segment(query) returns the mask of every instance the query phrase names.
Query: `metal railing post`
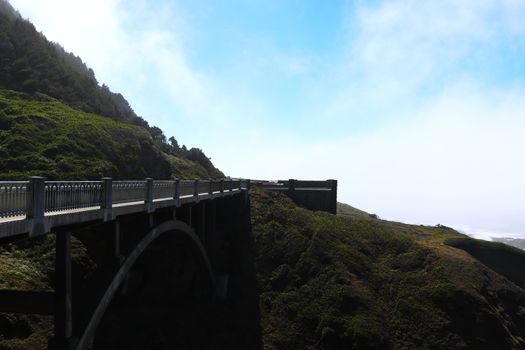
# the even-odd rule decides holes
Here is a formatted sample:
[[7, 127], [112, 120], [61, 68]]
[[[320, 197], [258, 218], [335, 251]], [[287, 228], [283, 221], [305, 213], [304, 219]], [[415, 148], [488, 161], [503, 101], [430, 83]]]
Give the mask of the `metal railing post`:
[[112, 204], [112, 178], [105, 177], [102, 178], [101, 191], [101, 208], [103, 211], [104, 221], [110, 221], [115, 219], [113, 215]]
[[210, 179], [209, 182], [209, 189], [208, 193], [211, 195], [213, 192], [213, 179]]
[[42, 177], [30, 177], [29, 182], [29, 188], [27, 202], [27, 218], [32, 220], [32, 224], [30, 229], [29, 236], [31, 237], [47, 233], [44, 217], [45, 209], [45, 179]]
[[229, 191], [232, 192], [233, 190], [233, 179], [230, 178], [229, 185]]
[[145, 202], [146, 210], [149, 214], [150, 213], [154, 212], [153, 193], [153, 179], [151, 178], [146, 178], [145, 181], [146, 181], [145, 196]]
[[224, 192], [224, 179], [221, 179], [220, 182], [220, 192], [222, 196]]

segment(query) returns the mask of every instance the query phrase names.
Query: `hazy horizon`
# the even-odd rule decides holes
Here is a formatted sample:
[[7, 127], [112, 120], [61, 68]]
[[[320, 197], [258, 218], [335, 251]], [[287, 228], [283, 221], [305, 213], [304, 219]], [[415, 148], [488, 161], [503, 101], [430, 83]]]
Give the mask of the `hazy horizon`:
[[312, 1], [269, 2], [253, 0], [215, 2], [122, 0], [94, 0], [89, 2], [66, 0], [9, 0], [12, 5], [48, 38], [79, 56], [95, 71], [98, 81], [123, 94], [137, 113], [186, 146], [201, 147], [219, 169], [232, 176], [268, 179], [339, 179], [339, 200], [387, 219], [418, 224], [443, 224], [483, 238], [492, 236], [525, 237], [525, 154], [519, 151], [525, 149], [525, 0], [417, 1], [413, 0], [335, 1], [329, 3]]

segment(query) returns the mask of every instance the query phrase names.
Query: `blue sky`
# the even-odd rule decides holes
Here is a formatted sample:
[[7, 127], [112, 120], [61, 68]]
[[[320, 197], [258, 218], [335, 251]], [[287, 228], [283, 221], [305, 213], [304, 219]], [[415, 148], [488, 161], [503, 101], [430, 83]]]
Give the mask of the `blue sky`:
[[385, 218], [415, 223], [445, 224], [487, 237], [493, 235], [525, 234], [525, 136], [525, 0], [493, 0], [287, 1], [239, 0], [235, 1], [57, 0], [10, 0], [44, 35], [80, 56], [94, 69], [100, 82], [123, 94], [138, 114], [188, 146], [201, 147], [228, 175], [255, 178], [338, 178], [341, 200]]

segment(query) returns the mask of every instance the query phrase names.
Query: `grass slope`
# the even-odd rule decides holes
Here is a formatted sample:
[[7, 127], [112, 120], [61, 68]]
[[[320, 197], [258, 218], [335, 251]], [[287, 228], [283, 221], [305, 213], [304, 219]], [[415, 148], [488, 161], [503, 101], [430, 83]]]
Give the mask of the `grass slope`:
[[347, 204], [339, 202], [337, 202], [337, 215], [339, 215], [354, 218], [360, 218], [371, 217], [370, 214], [362, 210], [353, 207]]
[[24, 179], [33, 175], [44, 176], [50, 179], [99, 179], [105, 175], [118, 179], [139, 179], [147, 177], [166, 179], [175, 177], [190, 178], [210, 178], [208, 171], [196, 162], [163, 153], [157, 146], [148, 132], [141, 127], [116, 121], [96, 115], [76, 110], [57, 100], [42, 94], [28, 94], [7, 90], [0, 90], [0, 179]]
[[[257, 192], [252, 197], [252, 213], [256, 270], [261, 292], [261, 325], [265, 349], [510, 349], [525, 348], [525, 294], [523, 281], [506, 279], [505, 274], [520, 269], [523, 277], [524, 266], [513, 266], [513, 260], [505, 262], [507, 248], [524, 259], [525, 253], [488, 242], [482, 243], [486, 253], [498, 253], [501, 260], [497, 267], [468, 253], [469, 243], [477, 247], [477, 242], [446, 227], [430, 227], [407, 225], [362, 217], [335, 216], [321, 212], [313, 212], [297, 207], [286, 197], [277, 194]], [[453, 239], [459, 248], [452, 247]]]

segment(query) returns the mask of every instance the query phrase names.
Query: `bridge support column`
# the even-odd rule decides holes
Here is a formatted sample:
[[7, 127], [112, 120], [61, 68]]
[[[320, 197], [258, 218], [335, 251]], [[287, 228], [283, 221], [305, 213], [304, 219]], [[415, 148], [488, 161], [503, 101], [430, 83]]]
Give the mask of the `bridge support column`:
[[203, 214], [205, 223], [203, 229], [203, 237], [206, 237], [202, 241], [206, 251], [210, 254], [214, 244], [216, 227], [216, 200], [211, 200], [206, 202], [206, 208]]
[[120, 223], [117, 219], [115, 222], [114, 241], [114, 257], [115, 263], [118, 267], [122, 264], [125, 259], [125, 257], [121, 255], [121, 236]]
[[208, 212], [207, 221], [208, 221], [206, 226], [209, 238], [213, 238], [215, 236], [216, 226], [216, 200], [211, 200], [208, 205]]
[[187, 223], [194, 228], [196, 234], [200, 240], [204, 247], [205, 239], [205, 227], [206, 221], [205, 223], [206, 201], [200, 202], [193, 205], [188, 209], [191, 213], [191, 217], [192, 221]]
[[200, 213], [199, 233], [198, 234], [201, 240], [203, 246], [206, 247], [206, 234], [207, 226], [206, 228], [207, 222], [206, 218], [207, 214], [207, 205], [205, 201], [201, 206]]
[[71, 259], [71, 236], [70, 232], [58, 232], [56, 235], [55, 274], [55, 293], [54, 328], [54, 336], [49, 343], [49, 349], [56, 350], [71, 350], [75, 348], [77, 340], [73, 338], [72, 329], [73, 314], [72, 313], [72, 282]]
[[193, 224], [192, 211], [193, 213], [193, 205], [188, 205], [190, 206], [186, 206], [186, 211], [185, 216], [186, 224], [188, 224], [190, 226], [194, 225]]
[[148, 214], [148, 228], [151, 229], [154, 227], [154, 221], [155, 223], [154, 216], [153, 214], [152, 214]]

